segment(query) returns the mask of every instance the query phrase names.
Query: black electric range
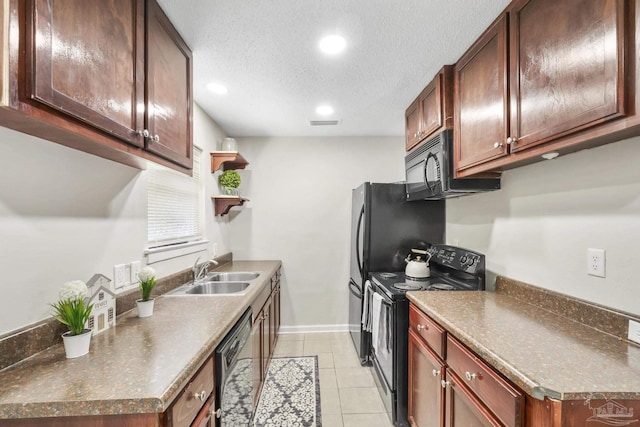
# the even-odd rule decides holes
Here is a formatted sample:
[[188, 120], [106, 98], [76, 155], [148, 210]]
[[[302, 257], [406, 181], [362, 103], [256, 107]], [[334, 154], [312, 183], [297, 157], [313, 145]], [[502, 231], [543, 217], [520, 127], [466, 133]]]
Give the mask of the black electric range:
[[403, 272], [374, 272], [370, 276], [373, 295], [378, 294], [381, 299], [380, 319], [373, 319], [372, 323], [380, 329], [372, 334], [371, 353], [373, 376], [389, 417], [394, 424], [399, 427], [410, 426], [407, 419], [408, 353], [409, 302], [406, 297], [406, 291], [483, 291], [485, 287], [485, 258], [483, 254], [457, 247], [446, 245], [431, 245], [430, 250], [433, 254], [430, 261], [430, 277], [419, 280], [407, 277]]

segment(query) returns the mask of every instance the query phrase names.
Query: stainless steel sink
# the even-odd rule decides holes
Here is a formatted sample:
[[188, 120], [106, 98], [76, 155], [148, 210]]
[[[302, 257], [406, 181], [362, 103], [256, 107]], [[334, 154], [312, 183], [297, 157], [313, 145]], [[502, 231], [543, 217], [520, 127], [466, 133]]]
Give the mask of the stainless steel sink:
[[231, 294], [241, 292], [247, 289], [251, 284], [247, 282], [220, 282], [214, 281], [212, 282], [206, 282], [190, 286], [184, 293], [194, 295], [220, 294]]
[[260, 274], [259, 272], [214, 272], [208, 274], [202, 279], [194, 283], [188, 283], [181, 286], [166, 294], [166, 296], [212, 295], [218, 295], [241, 294], [245, 293], [249, 287], [253, 284]]
[[246, 281], [252, 280], [258, 277], [260, 273], [254, 272], [212, 272], [207, 275], [204, 279], [205, 282], [216, 281], [223, 282]]

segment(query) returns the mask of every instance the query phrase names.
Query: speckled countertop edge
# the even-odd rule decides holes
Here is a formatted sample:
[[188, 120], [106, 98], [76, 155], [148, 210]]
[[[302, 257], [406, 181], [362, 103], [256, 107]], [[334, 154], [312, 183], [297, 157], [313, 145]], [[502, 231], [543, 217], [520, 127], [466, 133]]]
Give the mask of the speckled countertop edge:
[[[408, 292], [408, 298], [456, 338], [477, 354], [490, 365], [532, 397], [539, 399], [547, 397], [560, 400], [583, 400], [598, 393], [612, 399], [640, 399], [640, 348], [573, 320], [565, 318], [503, 294], [494, 292]], [[532, 336], [517, 335], [528, 332], [521, 323], [512, 321], [517, 318], [530, 322], [528, 326], [534, 325], [537, 329]], [[488, 307], [496, 318], [481, 327]], [[507, 314], [515, 314], [515, 318], [507, 315], [502, 323], [498, 312], [504, 308]], [[603, 378], [602, 371], [607, 372], [613, 365], [620, 372], [610, 372]], [[515, 337], [522, 337], [515, 346], [509, 342]], [[600, 366], [600, 371], [593, 370], [593, 365]], [[561, 348], [566, 341], [569, 350]], [[574, 369], [567, 369], [568, 365], [575, 365]], [[526, 341], [535, 338], [537, 343]], [[547, 324], [554, 325], [550, 329]]]
[[[218, 271], [259, 271], [264, 273], [245, 295], [172, 297], [162, 296], [157, 298], [154, 316], [146, 319], [139, 319], [135, 309], [120, 316], [116, 327], [92, 338], [90, 354], [76, 359], [65, 359], [62, 345], [53, 346], [0, 372], [0, 419], [147, 413], [158, 413], [166, 410], [191, 378], [203, 364], [226, 334], [264, 288], [271, 285], [269, 279], [281, 266], [281, 261], [236, 261], [219, 266]], [[181, 341], [186, 333], [194, 333], [193, 337], [176, 346], [172, 355], [154, 354], [153, 342], [162, 336], [164, 329], [168, 335], [175, 335], [177, 330], [185, 330], [184, 334], [170, 338]], [[179, 360], [181, 364], [166, 379], [162, 373], [144, 371], [153, 369], [155, 359]], [[132, 367], [130, 363], [112, 363], [113, 359], [125, 357], [128, 341], [143, 344], [135, 354], [139, 363]], [[113, 376], [118, 378], [118, 387], [110, 387]], [[209, 317], [218, 324], [212, 326], [201, 316]], [[190, 328], [199, 321], [203, 328]], [[151, 392], [145, 395], [148, 381]], [[91, 370], [101, 364], [101, 369]], [[149, 361], [149, 365], [140, 367]]]

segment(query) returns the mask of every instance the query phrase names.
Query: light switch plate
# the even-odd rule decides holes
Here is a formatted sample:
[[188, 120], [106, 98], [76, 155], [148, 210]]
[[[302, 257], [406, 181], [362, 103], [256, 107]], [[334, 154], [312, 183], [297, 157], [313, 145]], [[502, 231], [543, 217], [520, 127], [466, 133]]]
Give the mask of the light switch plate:
[[115, 289], [119, 289], [123, 288], [126, 284], [128, 278], [125, 277], [126, 270], [125, 268], [125, 264], [114, 265], [114, 275], [113, 273], [114, 281], [114, 285]]
[[138, 278], [137, 276], [141, 269], [141, 262], [139, 261], [134, 261], [129, 265], [131, 266], [130, 277], [130, 284], [134, 284], [139, 282]]
[[628, 333], [628, 339], [639, 344], [640, 344], [640, 323], [632, 320], [629, 320]]

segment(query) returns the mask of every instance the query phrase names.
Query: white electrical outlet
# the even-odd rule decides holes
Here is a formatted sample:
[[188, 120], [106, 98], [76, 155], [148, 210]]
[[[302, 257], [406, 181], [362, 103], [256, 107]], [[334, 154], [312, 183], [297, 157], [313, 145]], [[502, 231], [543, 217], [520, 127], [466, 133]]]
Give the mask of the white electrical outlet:
[[114, 281], [114, 286], [116, 289], [120, 289], [124, 287], [125, 287], [127, 280], [125, 276], [126, 269], [124, 264], [121, 264], [114, 266], [114, 275], [113, 273]]
[[629, 320], [628, 331], [628, 339], [635, 342], [640, 344], [640, 323], [636, 322], [632, 320]]
[[139, 261], [132, 261], [130, 265], [130, 284], [134, 284], [138, 282], [139, 282], [138, 277], [137, 276], [141, 269], [141, 262]]
[[599, 249], [589, 248], [587, 252], [587, 274], [590, 275], [600, 277], [605, 277], [605, 250]]

